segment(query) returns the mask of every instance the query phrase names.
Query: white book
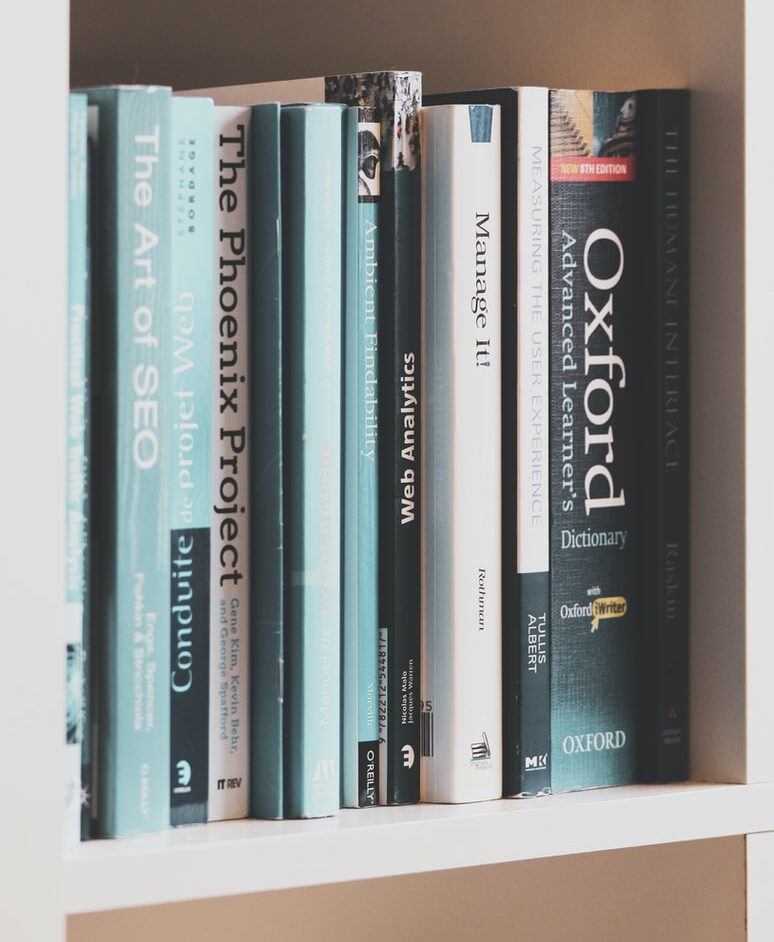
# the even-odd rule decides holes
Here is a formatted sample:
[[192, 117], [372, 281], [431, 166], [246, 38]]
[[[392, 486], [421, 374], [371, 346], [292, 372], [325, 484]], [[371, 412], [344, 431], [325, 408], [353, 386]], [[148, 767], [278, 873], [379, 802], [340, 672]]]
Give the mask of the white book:
[[249, 541], [247, 440], [248, 428], [248, 225], [247, 154], [250, 114], [248, 107], [215, 107], [215, 230], [216, 240], [213, 441], [213, 517], [211, 531], [210, 714], [208, 818], [213, 821], [247, 816], [249, 789]]
[[423, 155], [424, 443], [423, 507], [421, 788], [424, 801], [463, 802], [498, 798], [502, 792], [501, 610], [501, 268], [500, 107], [489, 105], [440, 105], [423, 109]]

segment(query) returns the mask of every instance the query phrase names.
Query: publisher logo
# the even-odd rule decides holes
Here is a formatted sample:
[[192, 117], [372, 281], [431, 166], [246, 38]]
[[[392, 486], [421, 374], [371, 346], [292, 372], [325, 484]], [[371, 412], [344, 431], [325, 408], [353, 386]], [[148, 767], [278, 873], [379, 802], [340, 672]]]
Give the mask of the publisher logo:
[[191, 791], [190, 784], [192, 776], [192, 771], [190, 763], [186, 760], [179, 760], [175, 765], [177, 785], [174, 789], [174, 794], [185, 794]]
[[548, 765], [548, 753], [539, 755], [527, 756], [525, 758], [525, 771], [543, 771], [547, 769]]
[[577, 735], [566, 736], [562, 741], [563, 752], [568, 755], [621, 749], [626, 743], [626, 734], [622, 729], [612, 731], [601, 731]]
[[316, 783], [323, 782], [327, 782], [336, 779], [336, 763], [334, 758], [318, 760], [312, 776], [312, 782]]
[[402, 747], [401, 751], [403, 756], [403, 767], [410, 769], [413, 767], [415, 760], [415, 753], [413, 747], [409, 744], [407, 744]]
[[475, 763], [491, 759], [492, 754], [490, 744], [485, 730], [482, 734], [482, 740], [471, 744], [471, 762]]

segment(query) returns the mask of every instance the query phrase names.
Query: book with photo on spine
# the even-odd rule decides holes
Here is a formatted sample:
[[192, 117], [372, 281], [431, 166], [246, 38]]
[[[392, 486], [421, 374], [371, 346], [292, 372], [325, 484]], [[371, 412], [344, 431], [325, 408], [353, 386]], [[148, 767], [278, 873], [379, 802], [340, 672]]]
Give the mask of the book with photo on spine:
[[343, 200], [342, 183], [345, 108], [336, 105], [314, 104], [283, 107], [281, 115], [283, 271], [283, 479], [285, 604], [284, 616], [285, 646], [284, 817], [319, 817], [334, 814], [340, 806], [340, 644], [341, 388]]
[[423, 570], [421, 795], [424, 801], [465, 802], [499, 798], [502, 790], [501, 592], [501, 277], [500, 110], [497, 105], [434, 105], [423, 109], [423, 372], [424, 379]]
[[641, 91], [637, 93], [639, 218], [642, 233], [641, 260], [643, 319], [641, 421], [643, 441], [641, 474], [643, 521], [641, 563], [642, 626], [638, 668], [640, 697], [640, 779], [649, 782], [679, 781], [688, 778], [689, 478], [689, 93], [682, 89]]
[[379, 112], [372, 108], [350, 108], [346, 116], [345, 195], [347, 213], [346, 286], [344, 357], [344, 442], [343, 449], [344, 511], [342, 536], [343, 552], [342, 692], [342, 804], [353, 808], [378, 804], [379, 762], [378, 719], [378, 557], [379, 542], [378, 495], [379, 404], [380, 392], [378, 360], [379, 338], [379, 223], [381, 126]]
[[638, 568], [641, 545], [640, 495], [638, 485], [637, 411], [642, 390], [638, 363], [642, 313], [637, 278], [641, 249], [637, 210], [637, 137], [636, 96], [632, 93], [557, 90], [550, 92], [551, 350], [551, 789], [555, 792], [635, 782], [637, 773], [636, 630], [642, 624], [638, 593]]
[[69, 97], [68, 172], [68, 298], [67, 321], [67, 407], [65, 588], [66, 592], [65, 622], [66, 670], [65, 839], [68, 845], [90, 837], [91, 775], [88, 734], [91, 719], [89, 674], [90, 664], [88, 588], [89, 584], [90, 471], [90, 301], [88, 195], [88, 104], [86, 95], [74, 93]]
[[210, 821], [246, 817], [249, 801], [249, 627], [250, 623], [249, 554], [249, 385], [248, 172], [248, 147], [250, 110], [242, 107], [214, 107], [214, 168], [215, 216], [213, 385], [212, 474], [210, 665], [210, 721], [208, 814]]
[[213, 303], [215, 238], [214, 223], [214, 133], [212, 101], [207, 99], [173, 98], [172, 107], [171, 165], [172, 169], [171, 342], [168, 359], [169, 431], [168, 465], [170, 529], [169, 538], [170, 568], [170, 824], [175, 825], [198, 823], [208, 820], [210, 677], [210, 529], [212, 517], [212, 493]]
[[503, 666], [503, 793], [508, 796], [535, 796], [550, 792], [549, 517], [548, 390], [549, 380], [548, 295], [549, 247], [548, 162], [548, 89], [524, 87], [451, 92], [426, 96], [427, 104], [448, 103], [498, 104], [501, 110], [502, 276], [502, 448]]
[[162, 829], [169, 824], [169, 649], [169, 529], [166, 436], [171, 295], [170, 290], [171, 208], [170, 89], [134, 86], [88, 89], [88, 101], [99, 110], [90, 127], [95, 153], [97, 187], [94, 238], [94, 305], [100, 316], [93, 319], [92, 396], [93, 408], [91, 568], [94, 642], [100, 649], [98, 696], [98, 836], [113, 837]]

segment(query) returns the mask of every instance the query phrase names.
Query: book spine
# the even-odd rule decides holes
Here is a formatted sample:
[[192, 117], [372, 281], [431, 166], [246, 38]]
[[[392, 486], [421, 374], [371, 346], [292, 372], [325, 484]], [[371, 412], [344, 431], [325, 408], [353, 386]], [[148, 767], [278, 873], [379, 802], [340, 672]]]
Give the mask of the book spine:
[[215, 188], [215, 319], [213, 417], [213, 454], [211, 558], [209, 791], [208, 814], [211, 821], [247, 816], [249, 788], [249, 596], [248, 423], [249, 419], [248, 342], [248, 234], [247, 151], [250, 109], [224, 106], [214, 108], [215, 162], [213, 177]]
[[636, 357], [639, 347], [639, 311], [637, 299], [638, 231], [636, 212], [636, 108], [634, 96], [624, 93], [552, 91], [550, 95], [551, 343], [551, 673], [551, 787], [553, 792], [634, 782], [636, 771], [635, 627], [640, 622], [636, 585], [639, 546], [636, 431], [639, 382]]
[[212, 179], [214, 174], [213, 107], [210, 100], [174, 98], [172, 104], [171, 170], [172, 174], [172, 309], [172, 340], [169, 355], [168, 414], [170, 447], [167, 451], [170, 492], [170, 740], [170, 822], [173, 826], [207, 821], [209, 763], [210, 543], [212, 476], [212, 386], [214, 215]]
[[642, 285], [643, 307], [650, 315], [643, 321], [643, 385], [641, 427], [644, 434], [642, 592], [643, 626], [639, 661], [640, 699], [640, 777], [645, 781], [679, 781], [688, 777], [689, 465], [688, 296], [688, 92], [680, 90], [638, 92], [640, 218], [642, 227], [643, 278]]
[[498, 798], [502, 793], [501, 604], [502, 599], [501, 510], [501, 447], [500, 108], [492, 105], [445, 105], [423, 110], [424, 292], [424, 396], [422, 710], [421, 768], [423, 801], [464, 802]]
[[340, 670], [341, 352], [342, 306], [342, 157], [343, 107], [327, 105], [284, 107], [281, 115], [283, 195], [284, 384], [284, 444], [286, 457], [284, 483], [286, 595], [286, 666], [285, 811], [286, 817], [317, 817], [333, 814], [340, 805], [340, 733], [339, 716]]
[[100, 318], [95, 318], [94, 397], [94, 535], [93, 548], [94, 624], [99, 627], [102, 651], [99, 729], [99, 832], [104, 838], [161, 829], [169, 824], [169, 540], [166, 475], [166, 418], [170, 293], [170, 90], [153, 88], [90, 90], [89, 101], [99, 106], [97, 152], [99, 185], [98, 225], [94, 245], [99, 249], [97, 299]]
[[89, 461], [90, 333], [88, 220], [88, 103], [85, 95], [70, 94], [69, 107], [68, 226], [67, 392], [66, 521], [65, 574], [66, 717], [65, 840], [68, 845], [89, 837], [90, 766], [83, 748], [85, 731], [90, 723], [88, 672], [88, 613], [87, 608], [90, 475]]
[[250, 391], [250, 501], [254, 517], [261, 524], [250, 529], [251, 655], [251, 678], [252, 682], [250, 803], [252, 816], [276, 819], [283, 818], [284, 662], [284, 525], [282, 476], [284, 471], [282, 373], [282, 236], [280, 138], [280, 106], [274, 103], [252, 107], [249, 138], [250, 264], [250, 304], [252, 329], [249, 333]]
[[549, 493], [549, 249], [548, 160], [548, 90], [539, 88], [519, 89], [518, 122], [517, 210], [518, 214], [517, 266], [516, 479], [516, 559], [518, 575], [518, 609], [511, 614], [510, 624], [518, 625], [519, 663], [518, 692], [519, 700], [518, 779], [510, 785], [515, 793], [530, 797], [550, 791], [550, 769], [549, 534], [550, 518]]
[[382, 116], [380, 219], [380, 345], [379, 349], [380, 401], [388, 406], [380, 412], [379, 493], [379, 731], [380, 803], [399, 804], [419, 801], [420, 568], [421, 406], [420, 396], [421, 214], [419, 110], [421, 103], [421, 74], [384, 72], [326, 78], [326, 98], [354, 106], [380, 108]]
[[379, 773], [378, 708], [378, 422], [379, 382], [377, 359], [379, 340], [378, 259], [379, 243], [379, 185], [380, 119], [374, 108], [349, 108], [345, 124], [346, 159], [345, 196], [347, 203], [347, 294], [345, 320], [344, 477], [344, 529], [343, 533], [344, 595], [342, 682], [343, 695], [342, 726], [342, 799], [344, 806], [363, 807], [377, 804]]

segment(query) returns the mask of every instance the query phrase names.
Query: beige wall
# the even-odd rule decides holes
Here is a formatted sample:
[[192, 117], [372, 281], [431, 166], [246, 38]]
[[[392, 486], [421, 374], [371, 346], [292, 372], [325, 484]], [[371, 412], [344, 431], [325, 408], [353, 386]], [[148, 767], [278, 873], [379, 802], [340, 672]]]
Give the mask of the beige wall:
[[745, 839], [727, 839], [643, 848], [331, 886], [70, 918], [67, 942], [270, 942], [297, 939], [312, 942], [458, 942], [653, 942], [744, 942]]

